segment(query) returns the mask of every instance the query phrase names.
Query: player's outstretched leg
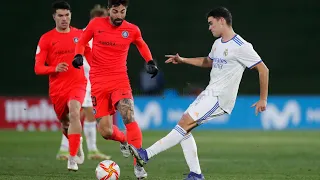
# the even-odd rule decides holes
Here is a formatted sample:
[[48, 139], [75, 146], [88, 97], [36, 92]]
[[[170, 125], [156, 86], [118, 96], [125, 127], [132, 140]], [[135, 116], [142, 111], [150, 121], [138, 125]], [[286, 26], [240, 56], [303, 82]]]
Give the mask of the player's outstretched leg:
[[[169, 134], [158, 141], [148, 148], [146, 149], [142, 148], [138, 149], [131, 145], [129, 145], [130, 150], [133, 156], [137, 158], [137, 162], [142, 166], [146, 164], [152, 157], [174, 146], [179, 143], [182, 145], [186, 159], [187, 163], [196, 163], [193, 165], [189, 166], [191, 171], [186, 179], [187, 180], [194, 180], [192, 179], [200, 180], [205, 179], [201, 173], [198, 169], [200, 169], [198, 158], [199, 157], [190, 157], [195, 155], [190, 153], [197, 152], [196, 144], [192, 135], [188, 134], [191, 130], [197, 126], [197, 124], [190, 115], [187, 113], [182, 116], [182, 117], [178, 124]], [[191, 172], [195, 169], [196, 172]], [[185, 144], [188, 143], [188, 145]]]
[[[140, 128], [138, 124], [135, 120], [134, 117], [134, 105], [133, 100], [128, 98], [125, 98], [118, 101], [117, 106], [117, 110], [119, 111], [124, 123], [126, 127], [127, 135], [127, 140], [129, 144], [135, 148], [141, 148], [142, 146], [142, 133]], [[147, 173], [143, 167], [138, 164], [137, 163], [135, 158], [134, 161], [134, 172], [135, 176], [139, 179], [145, 178], [147, 177]], [[126, 152], [129, 153], [130, 156], [130, 152], [128, 146], [126, 148]]]
[[81, 104], [79, 101], [75, 100], [71, 100], [68, 102], [69, 114], [69, 119], [70, 123], [68, 131], [69, 147], [69, 156], [70, 154], [68, 161], [68, 170], [75, 171], [79, 170], [78, 169], [78, 163], [80, 164], [77, 159], [77, 155], [78, 151], [80, 152], [82, 148], [81, 147], [82, 141], [81, 137], [81, 133], [82, 129], [80, 119], [80, 112]]
[[84, 125], [83, 129], [86, 139], [88, 151], [88, 156], [87, 156], [89, 160], [94, 160], [92, 159], [99, 160], [106, 160], [111, 159], [111, 156], [106, 155], [100, 152], [97, 147], [96, 142], [96, 137], [97, 125], [93, 112], [93, 108], [88, 106], [89, 107], [83, 107], [83, 111], [85, 116], [83, 127]]
[[146, 149], [142, 149], [144, 148], [137, 149], [131, 145], [129, 147], [132, 154], [134, 156], [137, 158], [137, 162], [142, 166], [147, 163], [149, 159], [163, 151], [164, 151], [172, 147], [181, 142], [184, 137], [186, 136], [187, 132], [187, 130], [191, 130], [192, 128], [196, 127], [196, 125], [195, 121], [191, 118], [189, 114], [184, 114], [179, 122], [171, 132], [148, 148]]

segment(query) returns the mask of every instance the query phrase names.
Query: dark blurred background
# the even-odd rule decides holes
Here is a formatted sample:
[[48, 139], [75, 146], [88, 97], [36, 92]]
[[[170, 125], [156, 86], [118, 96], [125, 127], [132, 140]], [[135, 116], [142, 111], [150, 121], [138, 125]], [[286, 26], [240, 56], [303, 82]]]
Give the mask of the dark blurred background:
[[[164, 88], [173, 88], [182, 93], [187, 89], [195, 87], [204, 88], [208, 83], [210, 69], [203, 69], [186, 65], [177, 65], [165, 64], [165, 54], [178, 53], [183, 57], [207, 56], [215, 39], [209, 31], [205, 15], [212, 8], [219, 5], [225, 6], [232, 12], [234, 30], [252, 44], [270, 70], [270, 94], [318, 94], [320, 90], [319, 71], [318, 44], [320, 40], [318, 31], [320, 26], [318, 19], [320, 2], [315, 0], [295, 1], [288, 0], [278, 1], [274, 0], [262, 1], [249, 0], [243, 1], [228, 0], [220, 1], [204, 0], [200, 1], [170, 0], [153, 1], [143, 0], [131, 0], [128, 9], [127, 20], [139, 26], [142, 32], [143, 37], [149, 46], [163, 73], [164, 83]], [[1, 44], [2, 68], [0, 76], [2, 81], [0, 95], [47, 95], [48, 85], [48, 76], [40, 77], [35, 75], [33, 70], [35, 54], [37, 43], [41, 35], [55, 26], [51, 13], [51, 1], [35, 0], [31, 1], [6, 1], [2, 2], [1, 16], [2, 20], [1, 34], [3, 35]], [[98, 0], [94, 1], [84, 1], [68, 0], [72, 7], [72, 26], [83, 29], [89, 21], [89, 11], [96, 4], [107, 5], [107, 1]], [[128, 55], [128, 71], [134, 93], [139, 94], [140, 72], [144, 65], [144, 61], [133, 44]], [[258, 75], [256, 71], [246, 70], [240, 86], [239, 94], [259, 94]]]

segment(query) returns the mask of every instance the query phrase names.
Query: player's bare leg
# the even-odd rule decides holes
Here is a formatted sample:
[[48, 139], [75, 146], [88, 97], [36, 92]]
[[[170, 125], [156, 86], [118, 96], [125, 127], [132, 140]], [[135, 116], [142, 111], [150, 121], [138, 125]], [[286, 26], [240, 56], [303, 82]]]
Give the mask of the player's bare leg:
[[100, 118], [97, 118], [98, 126], [98, 130], [102, 137], [107, 140], [112, 140], [120, 142], [120, 147], [124, 147], [125, 146], [126, 148], [121, 150], [121, 151], [125, 157], [129, 157], [130, 155], [130, 154], [126, 138], [125, 134], [121, 131], [119, 129], [117, 126], [113, 125], [113, 118], [111, 115], [107, 115]]
[[78, 165], [77, 154], [82, 140], [81, 139], [81, 133], [82, 129], [80, 119], [80, 115], [81, 103], [78, 101], [74, 100], [70, 100], [68, 103], [69, 113], [69, 122], [70, 122], [68, 131], [69, 147], [69, 153], [70, 155], [68, 161], [68, 170], [75, 171], [79, 170], [78, 169]]
[[96, 143], [96, 139], [97, 125], [96, 120], [94, 116], [93, 109], [92, 107], [83, 107], [83, 111], [81, 113], [85, 116], [84, 123], [84, 128], [83, 126], [84, 133], [86, 137], [87, 146], [88, 150], [88, 159], [102, 160], [106, 160], [111, 159], [111, 156], [106, 155], [100, 152], [97, 147]]
[[[127, 140], [129, 144], [134, 146], [136, 148], [141, 148], [142, 146], [142, 133], [137, 123], [134, 118], [134, 104], [132, 99], [130, 99], [124, 98], [126, 99], [121, 99], [117, 104], [117, 109], [120, 113], [122, 117], [124, 123], [126, 127], [127, 135]], [[139, 179], [147, 178], [147, 174], [143, 167], [136, 163], [136, 158], [134, 158], [134, 172], [135, 176]]]

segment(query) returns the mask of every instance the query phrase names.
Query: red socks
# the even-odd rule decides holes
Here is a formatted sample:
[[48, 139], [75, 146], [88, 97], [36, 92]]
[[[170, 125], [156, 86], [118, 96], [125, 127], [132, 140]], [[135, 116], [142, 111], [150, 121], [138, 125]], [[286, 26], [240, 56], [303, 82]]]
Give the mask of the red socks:
[[142, 146], [142, 133], [139, 126], [138, 125], [136, 121], [130, 123], [125, 125], [126, 126], [127, 134], [127, 138], [128, 144], [132, 144], [135, 148], [141, 148]]
[[[127, 138], [128, 144], [130, 144], [134, 146], [136, 148], [141, 148], [142, 146], [142, 133], [136, 121], [130, 123], [125, 125], [126, 126], [127, 134]], [[134, 165], [136, 165], [136, 160], [134, 157]]]
[[121, 132], [117, 126], [113, 125], [113, 132], [110, 138], [107, 139], [109, 139], [120, 142], [122, 143], [126, 141], [126, 139], [125, 135], [122, 131]]
[[69, 148], [70, 156], [75, 156], [77, 154], [79, 147], [80, 143], [80, 139], [81, 135], [79, 134], [69, 134], [68, 136], [69, 144]]

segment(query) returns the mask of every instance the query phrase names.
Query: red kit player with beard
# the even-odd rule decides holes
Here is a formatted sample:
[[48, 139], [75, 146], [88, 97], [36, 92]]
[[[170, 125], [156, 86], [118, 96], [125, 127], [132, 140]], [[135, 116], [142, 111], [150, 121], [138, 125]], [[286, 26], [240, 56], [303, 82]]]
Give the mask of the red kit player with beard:
[[[108, 0], [108, 9], [109, 17], [99, 17], [90, 21], [83, 33], [77, 45], [74, 59], [73, 66], [77, 68], [83, 65], [83, 56], [86, 44], [93, 38], [92, 53], [93, 56], [91, 64], [90, 75], [90, 80], [92, 84], [92, 95], [93, 105], [96, 112], [95, 116], [98, 122], [98, 129], [101, 135], [106, 139], [114, 140], [120, 142], [120, 149], [125, 157], [130, 157], [130, 152], [128, 146], [129, 143], [139, 149], [142, 145], [142, 133], [137, 123], [134, 118], [134, 105], [132, 93], [128, 76], [126, 62], [129, 48], [131, 43], [135, 44], [141, 55], [147, 63], [146, 70], [149, 74], [152, 74], [151, 78], [155, 77], [158, 73], [158, 69], [153, 59], [148, 46], [143, 39], [139, 27], [124, 20], [126, 15], [128, 0]], [[116, 112], [117, 109], [120, 113], [126, 128], [126, 136], [117, 126], [113, 125], [112, 115]], [[139, 179], [147, 177], [146, 171], [134, 161], [134, 170], [135, 176]]]

